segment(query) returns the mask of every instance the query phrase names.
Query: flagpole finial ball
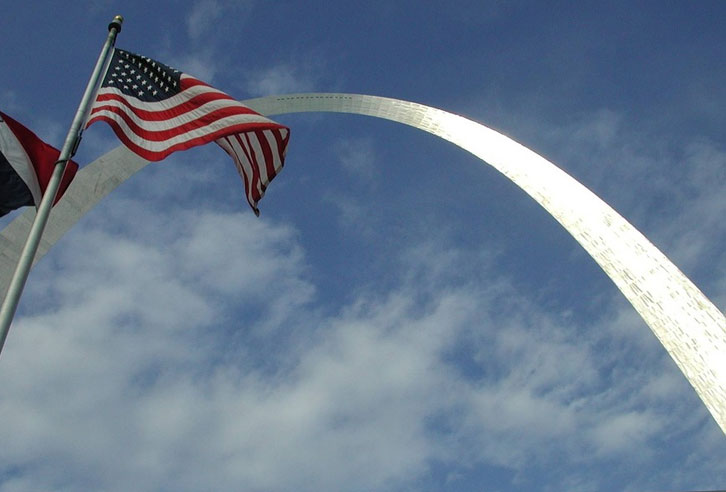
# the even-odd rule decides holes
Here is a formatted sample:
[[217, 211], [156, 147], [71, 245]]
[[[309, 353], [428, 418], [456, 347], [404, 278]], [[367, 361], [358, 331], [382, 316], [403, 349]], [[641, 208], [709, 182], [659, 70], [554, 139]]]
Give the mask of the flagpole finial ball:
[[115, 28], [120, 33], [121, 29], [123, 21], [123, 17], [120, 15], [116, 15], [111, 22], [108, 27], [109, 31], [113, 28]]

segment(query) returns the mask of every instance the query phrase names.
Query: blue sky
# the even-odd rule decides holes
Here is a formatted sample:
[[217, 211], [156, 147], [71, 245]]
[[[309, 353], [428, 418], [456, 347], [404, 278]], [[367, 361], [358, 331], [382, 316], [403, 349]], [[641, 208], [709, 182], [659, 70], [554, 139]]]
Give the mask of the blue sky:
[[[178, 153], [132, 177], [88, 215], [34, 268], [0, 361], [0, 490], [496, 490], [700, 490], [726, 488], [726, 437], [646, 325], [590, 257], [546, 212], [497, 172], [460, 149], [414, 129], [357, 115], [309, 114], [277, 117], [293, 131], [285, 168], [260, 204], [261, 218], [251, 214], [232, 161], [214, 145]], [[726, 76], [723, 2], [361, 2], [211, 1], [189, 2], [14, 2], [0, 19], [0, 108], [60, 147], [114, 14], [126, 17], [116, 46], [155, 58], [198, 77], [239, 98], [306, 91], [363, 93], [410, 100], [460, 114], [496, 129], [540, 153], [589, 187], [651, 239], [722, 311], [726, 305], [726, 198]], [[82, 166], [118, 145], [110, 129], [96, 124], [86, 132], [77, 159]]]

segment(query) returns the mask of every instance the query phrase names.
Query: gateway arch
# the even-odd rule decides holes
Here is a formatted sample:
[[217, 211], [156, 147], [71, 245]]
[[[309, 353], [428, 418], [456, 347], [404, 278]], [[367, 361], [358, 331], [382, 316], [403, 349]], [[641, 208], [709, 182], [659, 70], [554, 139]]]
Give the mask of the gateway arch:
[[[406, 124], [443, 138], [468, 151], [502, 173], [536, 201], [562, 225], [601, 267], [642, 317], [696, 391], [722, 430], [726, 433], [726, 319], [717, 307], [663, 254], [644, 236], [607, 204], [572, 177], [539, 155], [501, 134], [469, 119], [417, 103], [366, 95], [331, 93], [309, 93], [264, 97], [242, 102], [266, 116], [300, 112], [334, 112], [366, 115]], [[54, 209], [37, 254], [36, 262], [86, 213], [121, 183], [149, 163], [121, 146], [101, 157], [80, 171], [64, 197]], [[28, 209], [0, 232], [0, 292], [4, 296], [34, 215], [34, 209]]]

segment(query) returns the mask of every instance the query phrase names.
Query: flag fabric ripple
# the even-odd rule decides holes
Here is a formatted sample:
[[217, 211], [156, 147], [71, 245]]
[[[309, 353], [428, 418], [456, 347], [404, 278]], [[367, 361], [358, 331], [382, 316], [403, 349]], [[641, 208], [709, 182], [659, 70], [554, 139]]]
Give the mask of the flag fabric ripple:
[[264, 117], [222, 92], [195, 78], [147, 57], [116, 49], [92, 109], [88, 125], [100, 120], [107, 122], [121, 141], [132, 151], [149, 161], [159, 161], [174, 152], [214, 141], [232, 157], [244, 182], [247, 199], [255, 214], [259, 215], [257, 205], [270, 182], [282, 169], [289, 136], [289, 129]]
[[[0, 217], [20, 207], [33, 205], [38, 206], [49, 182], [59, 155], [59, 150], [45, 143], [27, 128], [4, 113], [0, 112]], [[67, 165], [55, 198], [54, 204], [60, 199], [72, 180], [79, 166], [73, 161], [69, 161]]]

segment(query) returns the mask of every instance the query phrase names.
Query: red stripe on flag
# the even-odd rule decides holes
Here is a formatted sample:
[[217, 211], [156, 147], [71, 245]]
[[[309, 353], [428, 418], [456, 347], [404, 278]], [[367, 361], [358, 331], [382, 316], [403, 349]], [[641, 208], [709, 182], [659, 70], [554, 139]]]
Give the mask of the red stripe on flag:
[[249, 164], [249, 159], [244, 156], [240, 156], [238, 152], [235, 149], [233, 139], [236, 140], [238, 145], [242, 151], [246, 154], [247, 152], [243, 145], [238, 134], [222, 138], [227, 147], [220, 145], [230, 157], [234, 160], [239, 174], [243, 181], [245, 189], [245, 196], [250, 206], [252, 207], [256, 214], [259, 214], [255, 203], [252, 202], [250, 196], [249, 191], [251, 188], [251, 184], [244, 167], [242, 159], [246, 159]]
[[257, 154], [254, 150], [250, 137], [255, 132], [250, 132], [239, 135], [240, 137], [245, 139], [249, 152], [252, 173], [250, 193], [252, 199], [254, 203], [258, 202], [262, 196], [259, 187], [260, 181], [259, 164], [257, 160]]
[[[151, 150], [140, 145], [136, 142], [144, 142], [144, 136], [132, 132], [128, 133], [111, 117], [99, 115], [89, 120], [89, 124], [98, 121], [105, 121], [110, 125], [117, 136], [128, 148], [143, 158], [152, 161], [159, 161], [176, 151], [183, 150], [210, 142], [226, 136], [231, 133], [244, 133], [260, 126], [258, 123], [247, 123], [229, 126], [213, 132], [197, 137], [186, 140], [164, 147], [160, 150]], [[179, 137], [184, 135], [172, 134], [173, 137]], [[271, 123], [267, 125], [273, 126], [277, 124]]]
[[[241, 112], [239, 107], [229, 107], [220, 109], [206, 113], [197, 115], [195, 119], [180, 124], [176, 124], [175, 120], [166, 121], [167, 125], [161, 124], [156, 126], [160, 128], [169, 127], [162, 130], [149, 130], [141, 126], [136, 122], [126, 113], [110, 106], [100, 106], [99, 110], [106, 110], [113, 113], [114, 117], [123, 120], [129, 128], [129, 130], [147, 140], [155, 142], [160, 142], [168, 140], [174, 137], [191, 131], [209, 126], [219, 120], [233, 116], [248, 116], [250, 113]], [[261, 125], [265, 127], [277, 127], [277, 124], [271, 123], [250, 122], [251, 128], [259, 128]], [[88, 124], [93, 122], [95, 118], [92, 117]], [[182, 116], [179, 120], [184, 121]]]
[[[274, 166], [274, 159], [271, 148], [264, 131], [258, 130], [254, 132], [255, 136], [259, 142], [262, 151], [264, 156], [264, 163], [267, 173], [268, 178], [268, 182], [273, 179], [276, 174], [276, 170]], [[263, 187], [263, 192], [266, 187], [267, 183], [261, 183]]]

